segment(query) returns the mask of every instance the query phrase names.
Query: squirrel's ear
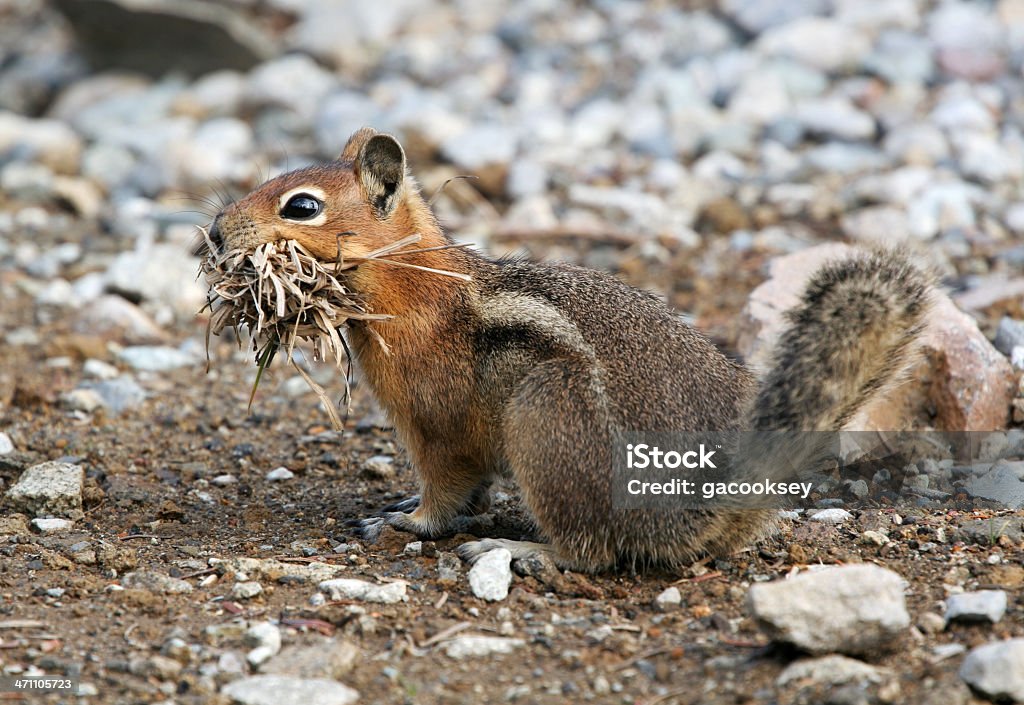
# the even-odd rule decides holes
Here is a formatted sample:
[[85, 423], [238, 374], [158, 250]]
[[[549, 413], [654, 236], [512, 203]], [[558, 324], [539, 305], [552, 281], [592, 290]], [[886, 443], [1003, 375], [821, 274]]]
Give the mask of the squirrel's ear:
[[394, 137], [384, 134], [372, 134], [365, 140], [354, 163], [354, 169], [365, 191], [366, 196], [378, 217], [383, 218], [390, 216], [396, 207], [405, 177], [406, 161], [403, 149]]
[[369, 139], [379, 133], [371, 127], [362, 127], [349, 138], [339, 158], [340, 161], [352, 163], [356, 162], [363, 148]]

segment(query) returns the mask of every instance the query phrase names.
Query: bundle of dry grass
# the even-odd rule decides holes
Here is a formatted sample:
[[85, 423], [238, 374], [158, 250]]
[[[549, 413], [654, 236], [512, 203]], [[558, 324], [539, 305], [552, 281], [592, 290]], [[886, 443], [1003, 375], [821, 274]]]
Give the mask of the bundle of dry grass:
[[[312, 342], [312, 358], [316, 361], [332, 360], [339, 369], [345, 366], [345, 405], [349, 396], [349, 373], [352, 356], [339, 330], [350, 320], [387, 320], [390, 314], [369, 311], [364, 302], [343, 284], [341, 273], [370, 259], [385, 266], [399, 266], [469, 280], [468, 275], [421, 267], [388, 258], [425, 251], [418, 249], [401, 249], [420, 240], [419, 234], [411, 235], [357, 259], [342, 259], [329, 263], [320, 262], [294, 240], [265, 243], [252, 251], [234, 250], [220, 252], [206, 230], [202, 230], [204, 241], [200, 269], [210, 288], [205, 309], [211, 312], [207, 330], [207, 350], [211, 333], [218, 336], [225, 328], [249, 330], [258, 368], [249, 402], [250, 408], [264, 371], [280, 349], [284, 349], [290, 362], [324, 403], [333, 425], [341, 429], [341, 419], [325, 391], [296, 362], [293, 355], [297, 341]], [[386, 349], [386, 341], [378, 337], [378, 342]]]

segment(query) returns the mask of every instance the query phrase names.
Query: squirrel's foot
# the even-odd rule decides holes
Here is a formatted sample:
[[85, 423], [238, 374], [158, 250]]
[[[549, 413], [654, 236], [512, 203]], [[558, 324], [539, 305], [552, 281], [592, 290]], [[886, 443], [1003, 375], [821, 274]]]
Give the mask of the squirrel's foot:
[[446, 534], [447, 526], [437, 526], [435, 522], [428, 522], [417, 516], [419, 510], [409, 513], [398, 511], [391, 511], [385, 512], [378, 516], [357, 520], [350, 521], [349, 523], [357, 537], [371, 543], [376, 542], [385, 526], [391, 526], [397, 530], [412, 533], [422, 539], [432, 539]]
[[559, 568], [568, 567], [567, 562], [561, 559], [554, 547], [549, 544], [505, 539], [488, 538], [461, 544], [456, 550], [461, 558], [471, 564], [475, 563], [484, 553], [500, 548], [505, 548], [510, 551], [513, 560], [534, 557], [540, 554], [546, 554]]

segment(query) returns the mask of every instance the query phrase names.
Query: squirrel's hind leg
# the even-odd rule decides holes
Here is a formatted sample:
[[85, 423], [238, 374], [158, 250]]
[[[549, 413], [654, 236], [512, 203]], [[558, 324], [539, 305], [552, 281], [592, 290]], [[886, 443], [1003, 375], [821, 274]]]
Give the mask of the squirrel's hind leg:
[[[503, 414], [504, 455], [508, 467], [541, 534], [550, 544], [527, 544], [516, 549], [548, 550], [558, 566], [591, 572], [611, 567], [617, 562], [616, 526], [609, 520], [612, 514], [612, 419], [601, 368], [591, 359], [582, 356], [548, 360], [535, 366], [519, 383]], [[464, 553], [472, 553], [481, 547], [464, 548]]]

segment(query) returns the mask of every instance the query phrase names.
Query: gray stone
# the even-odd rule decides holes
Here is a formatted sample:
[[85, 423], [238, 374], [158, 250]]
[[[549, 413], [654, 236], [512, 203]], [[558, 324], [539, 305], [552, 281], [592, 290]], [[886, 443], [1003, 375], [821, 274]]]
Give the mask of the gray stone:
[[1024, 518], [1012, 516], [997, 516], [987, 519], [982, 519], [969, 521], [960, 526], [957, 531], [958, 537], [966, 542], [987, 546], [994, 545], [1003, 535], [1012, 542], [1017, 543], [1024, 540]]
[[1018, 463], [1008, 463], [1004, 461], [995, 464], [985, 473], [969, 480], [964, 489], [973, 496], [994, 500], [1001, 503], [1010, 509], [1018, 509], [1024, 505], [1024, 483], [1020, 475], [1020, 468]]
[[45, 201], [49, 200], [53, 192], [53, 185], [54, 175], [49, 168], [41, 164], [18, 162], [12, 162], [0, 169], [0, 188], [11, 197], [26, 200]]
[[437, 560], [438, 579], [442, 581], [457, 581], [461, 572], [461, 561], [456, 553], [446, 552], [439, 552]]
[[1014, 347], [1024, 345], [1024, 321], [1017, 320], [1004, 316], [1000, 321], [995, 338], [993, 343], [996, 349], [1009, 357]]
[[478, 558], [469, 572], [468, 577], [471, 588], [475, 596], [490, 601], [501, 601], [507, 597], [512, 579], [511, 562], [511, 552], [505, 548], [498, 548], [485, 553]]
[[497, 637], [477, 635], [460, 635], [444, 643], [444, 650], [447, 656], [456, 660], [467, 658], [483, 657], [495, 654], [508, 654], [525, 645], [525, 641], [519, 638]]
[[897, 573], [872, 565], [849, 565], [807, 573], [785, 580], [752, 585], [748, 593], [747, 608], [773, 640], [788, 643], [811, 653], [839, 652], [851, 655], [866, 655], [893, 648], [910, 623], [904, 600], [904, 580]]
[[403, 581], [396, 581], [379, 585], [356, 579], [346, 578], [337, 578], [319, 583], [318, 589], [326, 594], [333, 600], [343, 600], [347, 599], [388, 604], [406, 601], [407, 582]]
[[120, 292], [149, 301], [169, 306], [179, 315], [191, 320], [196, 312], [204, 305], [206, 298], [205, 286], [196, 281], [200, 263], [183, 248], [173, 244], [161, 244], [149, 245], [140, 242], [137, 249], [119, 254], [111, 263], [106, 273], [107, 285], [110, 290]]
[[315, 678], [338, 679], [349, 673], [354, 667], [359, 657], [359, 650], [353, 643], [343, 640], [327, 639], [310, 646], [287, 646], [260, 667], [260, 673], [305, 678]]
[[77, 518], [82, 517], [82, 494], [84, 479], [83, 466], [59, 462], [47, 462], [27, 468], [18, 480], [6, 493], [7, 498], [15, 509], [37, 516], [51, 516]]
[[82, 388], [89, 390], [97, 394], [103, 406], [113, 414], [117, 415], [137, 407], [147, 398], [147, 394], [130, 375], [122, 375], [113, 379], [96, 382], [87, 382], [82, 384]]
[[969, 622], [986, 621], [992, 623], [998, 623], [1004, 615], [1007, 608], [1007, 593], [1001, 590], [983, 590], [974, 592], [968, 592], [950, 595], [946, 600], [947, 606], [945, 616], [947, 624], [954, 621]]
[[[277, 41], [238, 8], [193, 0], [94, 0], [84, 3], [73, 0], [57, 0], [56, 6], [69, 20], [68, 26], [76, 35], [78, 47], [84, 54], [93, 69], [111, 68], [141, 71], [157, 77], [172, 71], [198, 75], [219, 69], [247, 69], [276, 54]], [[117, 41], [110, 41], [111, 27], [117, 27]]]
[[308, 705], [313, 702], [319, 705], [350, 705], [360, 700], [358, 692], [334, 680], [321, 678], [309, 679], [277, 675], [259, 675], [233, 681], [224, 687], [221, 692], [233, 702], [239, 705]]
[[964, 660], [958, 674], [971, 688], [992, 700], [1024, 703], [1024, 638], [1014, 638], [987, 644], [974, 648]]

